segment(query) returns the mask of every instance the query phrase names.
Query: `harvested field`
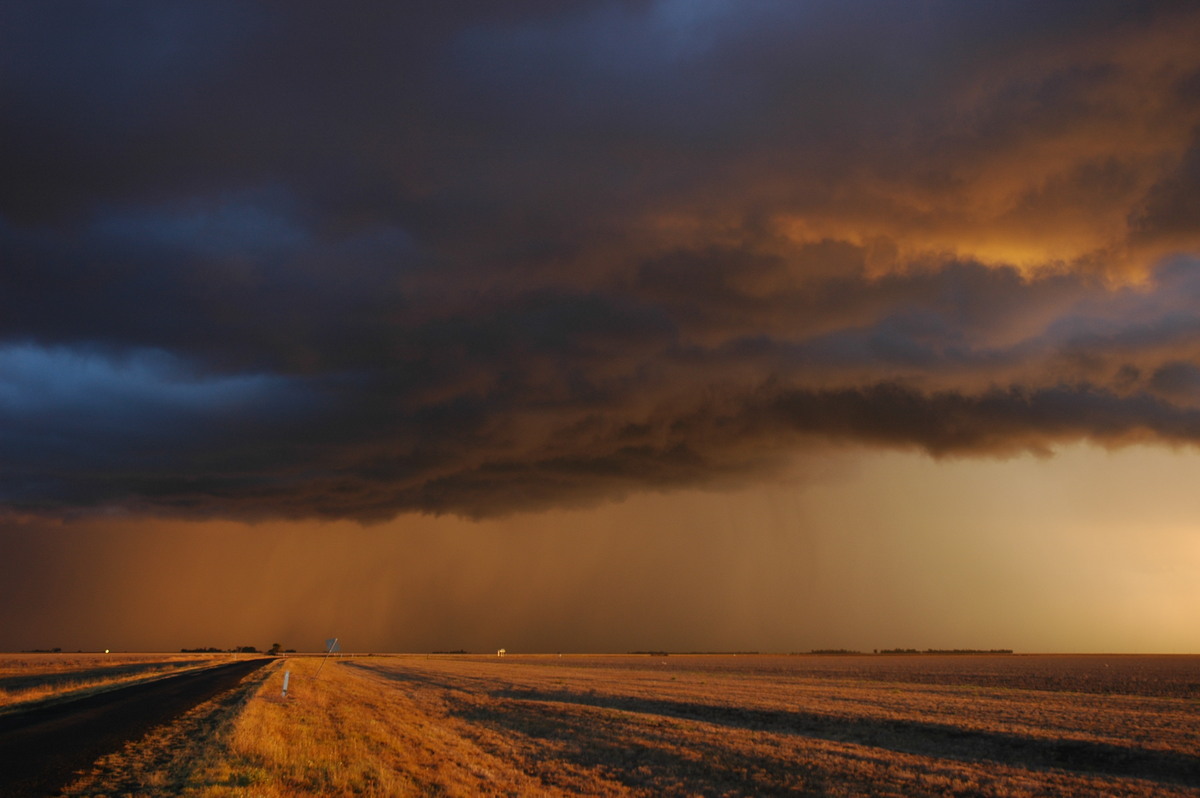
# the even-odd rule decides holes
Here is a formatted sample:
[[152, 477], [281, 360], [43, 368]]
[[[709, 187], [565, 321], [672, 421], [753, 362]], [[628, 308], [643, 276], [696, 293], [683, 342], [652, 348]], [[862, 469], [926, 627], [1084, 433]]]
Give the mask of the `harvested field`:
[[[215, 796], [396, 795], [1063, 795], [1200, 795], [1200, 704], [1195, 690], [1200, 657], [857, 657], [583, 656], [475, 657], [375, 656], [331, 661], [317, 677], [318, 660], [289, 658], [271, 673], [187, 767], [177, 761], [156, 780], [156, 794]], [[280, 696], [284, 670], [292, 671], [289, 699]]]
[[221, 662], [229, 661], [229, 655], [165, 654], [46, 653], [42, 654], [0, 654], [0, 713], [30, 702], [74, 696], [106, 688], [126, 685]]

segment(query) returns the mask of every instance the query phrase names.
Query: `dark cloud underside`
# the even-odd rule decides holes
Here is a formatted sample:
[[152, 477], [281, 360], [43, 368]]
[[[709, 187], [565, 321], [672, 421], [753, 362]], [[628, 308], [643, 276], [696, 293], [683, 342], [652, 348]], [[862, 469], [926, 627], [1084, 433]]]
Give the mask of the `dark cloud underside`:
[[798, 454], [837, 444], [913, 448], [941, 456], [1047, 451], [1066, 441], [1196, 443], [1200, 408], [1200, 212], [1200, 15], [1186, 4], [648, 2], [437, 4], [436, 10], [285, 3], [5, 4], [0, 17], [0, 502], [14, 509], [59, 512], [109, 506], [200, 515], [385, 518], [407, 509], [484, 515], [691, 485], [722, 484], [774, 474]]

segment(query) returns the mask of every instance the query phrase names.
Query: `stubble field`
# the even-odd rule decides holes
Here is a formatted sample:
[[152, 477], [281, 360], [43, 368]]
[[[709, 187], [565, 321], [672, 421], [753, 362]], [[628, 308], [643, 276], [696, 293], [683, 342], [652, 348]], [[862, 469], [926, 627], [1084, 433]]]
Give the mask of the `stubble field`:
[[[321, 667], [317, 658], [285, 658], [252, 679], [238, 694], [196, 709], [176, 725], [107, 759], [68, 790], [69, 795], [317, 796], [322, 795], [994, 795], [1200, 795], [1200, 657], [1053, 656], [532, 656], [528, 657], [412, 656], [345, 657]], [[289, 698], [281, 696], [284, 672], [291, 672]]]

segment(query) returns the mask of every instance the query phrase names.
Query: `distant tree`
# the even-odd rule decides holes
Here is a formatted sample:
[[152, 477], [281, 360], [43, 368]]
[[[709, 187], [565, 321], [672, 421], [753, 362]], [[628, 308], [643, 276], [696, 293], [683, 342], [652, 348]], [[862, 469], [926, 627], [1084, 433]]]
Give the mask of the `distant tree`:
[[271, 648], [269, 649], [267, 653], [273, 656], [276, 656], [280, 654], [282, 650], [282, 644], [277, 642], [272, 644]]
[[256, 647], [252, 646], [244, 646], [233, 649], [234, 653], [260, 653]]

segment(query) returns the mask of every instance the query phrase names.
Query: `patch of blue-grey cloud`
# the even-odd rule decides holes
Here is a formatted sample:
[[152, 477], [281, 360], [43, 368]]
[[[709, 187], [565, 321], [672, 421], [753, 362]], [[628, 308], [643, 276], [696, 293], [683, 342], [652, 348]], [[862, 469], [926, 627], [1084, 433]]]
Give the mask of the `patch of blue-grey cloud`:
[[[262, 443], [293, 433], [297, 424], [313, 418], [322, 401], [319, 392], [299, 381], [266, 374], [214, 374], [200, 372], [169, 353], [151, 350], [120, 351], [94, 346], [43, 346], [27, 342], [0, 345], [0, 469], [4, 501], [19, 504], [72, 505], [81, 495], [99, 501], [127, 498], [128, 486], [120, 485], [122, 476], [128, 479], [186, 474], [239, 473], [256, 459], [253, 454], [226, 456], [218, 466], [212, 459], [211, 450], [222, 447], [230, 454], [247, 434]], [[44, 496], [37, 486], [56, 486]]]
[[100, 415], [122, 412], [133, 417], [160, 409], [185, 413], [221, 413], [244, 410], [265, 400], [285, 383], [267, 375], [208, 375], [195, 373], [177, 358], [160, 351], [115, 352], [93, 347], [44, 347], [29, 343], [0, 345], [0, 400], [11, 418], [27, 419], [42, 415], [53, 417], [61, 413], [85, 415], [88, 409]]
[[[21, 101], [46, 109], [60, 103], [62, 115], [85, 113], [103, 128], [131, 122], [161, 106], [162, 101], [185, 103], [189, 92], [195, 91], [240, 54], [240, 47], [251, 40], [262, 20], [262, 12], [247, 5], [229, 2], [175, 2], [167, 4], [129, 3], [95, 6], [53, 1], [31, 5], [19, 3], [6, 4], [0, 15], [4, 31], [3, 62], [7, 88], [18, 90]], [[44, 47], [57, 57], [47, 61], [36, 58]]]
[[[107, 208], [98, 213], [91, 223], [91, 231], [102, 241], [111, 241], [114, 247], [140, 250], [156, 250], [167, 258], [194, 258], [263, 257], [292, 254], [313, 243], [311, 235], [297, 219], [294, 204], [284, 191], [249, 191], [209, 198], [205, 197], [192, 198], [163, 205]], [[171, 268], [169, 260], [160, 267]]]
[[[470, 27], [457, 35], [447, 53], [464, 79], [494, 91], [496, 100], [520, 83], [535, 83], [531, 99], [546, 91], [568, 106], [564, 119], [585, 111], [591, 119], [619, 110], [621, 102], [642, 106], [641, 111], [666, 118], [672, 109], [660, 103], [683, 99], [694, 104], [713, 91], [691, 81], [687, 70], [702, 65], [704, 55], [745, 24], [745, 16], [729, 3], [703, 2], [643, 4], [604, 3], [582, 8], [576, 13], [514, 21], [506, 25], [487, 24]], [[538, 74], [539, 68], [554, 63], [557, 72]]]

